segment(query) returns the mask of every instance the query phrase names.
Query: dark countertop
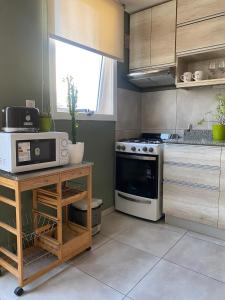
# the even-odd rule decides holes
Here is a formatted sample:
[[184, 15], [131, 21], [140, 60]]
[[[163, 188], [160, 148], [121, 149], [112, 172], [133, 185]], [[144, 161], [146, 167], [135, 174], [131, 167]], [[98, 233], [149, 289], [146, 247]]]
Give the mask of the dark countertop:
[[167, 144], [179, 144], [196, 145], [214, 146], [220, 146], [225, 147], [225, 141], [215, 141], [210, 139], [200, 138], [197, 139], [193, 138], [194, 139], [188, 138], [190, 139], [184, 138], [179, 138], [177, 139], [171, 139], [164, 142]]
[[0, 177], [2, 177], [13, 180], [18, 181], [22, 181], [33, 178], [37, 177], [42, 176], [50, 175], [55, 173], [70, 170], [76, 168], [84, 167], [88, 166], [92, 166], [94, 164], [91, 162], [83, 162], [79, 164], [70, 164], [63, 166], [56, 167], [45, 169], [43, 169], [32, 171], [20, 173], [15, 174], [6, 172], [2, 170], [0, 170]]

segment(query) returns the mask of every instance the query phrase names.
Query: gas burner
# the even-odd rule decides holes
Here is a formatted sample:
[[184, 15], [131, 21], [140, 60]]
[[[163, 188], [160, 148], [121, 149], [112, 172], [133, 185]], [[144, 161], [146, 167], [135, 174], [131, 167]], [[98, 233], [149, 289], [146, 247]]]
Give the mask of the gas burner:
[[161, 144], [162, 142], [162, 140], [158, 139], [160, 140], [152, 139], [143, 139], [134, 138], [130, 139], [122, 140], [120, 142], [132, 143], [147, 144]]

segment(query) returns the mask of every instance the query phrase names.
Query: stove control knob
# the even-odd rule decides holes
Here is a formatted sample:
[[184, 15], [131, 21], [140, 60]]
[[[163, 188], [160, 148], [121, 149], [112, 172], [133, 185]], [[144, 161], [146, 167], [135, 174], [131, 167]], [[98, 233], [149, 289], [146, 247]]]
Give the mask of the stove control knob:
[[151, 146], [149, 149], [149, 153], [150, 151], [152, 153], [154, 150]]
[[117, 150], [120, 150], [121, 148], [121, 146], [119, 145], [117, 145]]
[[136, 147], [134, 146], [132, 147], [131, 148], [132, 151], [136, 151]]
[[121, 150], [125, 151], [126, 148], [123, 144], [121, 147]]
[[143, 150], [145, 153], [147, 151], [147, 147], [143, 147], [142, 151]]

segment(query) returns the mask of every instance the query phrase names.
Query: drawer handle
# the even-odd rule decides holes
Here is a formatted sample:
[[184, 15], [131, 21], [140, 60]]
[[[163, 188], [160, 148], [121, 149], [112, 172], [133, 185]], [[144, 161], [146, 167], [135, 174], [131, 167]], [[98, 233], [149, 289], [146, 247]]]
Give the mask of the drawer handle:
[[189, 187], [197, 189], [201, 189], [215, 191], [219, 191], [219, 188], [218, 187], [202, 184], [194, 183], [183, 181], [173, 180], [169, 179], [165, 179], [164, 178], [163, 183], [168, 184], [173, 184], [182, 186], [187, 187]]
[[194, 168], [208, 170], [220, 170], [220, 167], [218, 166], [202, 165], [198, 164], [186, 163], [181, 162], [165, 161], [164, 164], [167, 165], [175, 166], [180, 167]]

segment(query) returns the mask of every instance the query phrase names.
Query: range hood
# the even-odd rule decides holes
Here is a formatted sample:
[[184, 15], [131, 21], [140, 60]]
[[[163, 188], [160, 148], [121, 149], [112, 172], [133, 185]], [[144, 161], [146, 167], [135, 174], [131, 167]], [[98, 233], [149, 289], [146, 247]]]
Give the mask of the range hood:
[[135, 71], [132, 72], [127, 75], [127, 77], [130, 82], [136, 86], [143, 88], [164, 87], [175, 86], [175, 68], [171, 68], [155, 69], [146, 69]]

